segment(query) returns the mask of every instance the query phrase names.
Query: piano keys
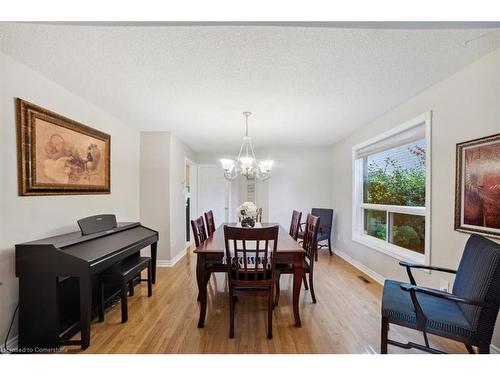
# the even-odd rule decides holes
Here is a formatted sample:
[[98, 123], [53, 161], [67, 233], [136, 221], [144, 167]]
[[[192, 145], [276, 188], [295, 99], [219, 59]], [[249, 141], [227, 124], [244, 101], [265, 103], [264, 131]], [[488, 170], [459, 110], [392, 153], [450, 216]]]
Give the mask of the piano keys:
[[[156, 264], [157, 244], [159, 236], [157, 231], [143, 226], [139, 223], [115, 223], [110, 226], [110, 215], [99, 215], [78, 222], [82, 231], [69, 233], [16, 245], [16, 275], [19, 279], [19, 349], [49, 349], [58, 348], [62, 345], [80, 344], [82, 349], [86, 349], [90, 343], [90, 329], [91, 321], [97, 314], [97, 279], [100, 272], [126, 258], [140, 255], [140, 250], [150, 246], [153, 266], [152, 278], [154, 283], [156, 279]], [[112, 298], [119, 290], [118, 286], [112, 286], [106, 292], [107, 299]], [[80, 330], [82, 339], [78, 341], [68, 340]], [[88, 219], [95, 221], [90, 228]]]

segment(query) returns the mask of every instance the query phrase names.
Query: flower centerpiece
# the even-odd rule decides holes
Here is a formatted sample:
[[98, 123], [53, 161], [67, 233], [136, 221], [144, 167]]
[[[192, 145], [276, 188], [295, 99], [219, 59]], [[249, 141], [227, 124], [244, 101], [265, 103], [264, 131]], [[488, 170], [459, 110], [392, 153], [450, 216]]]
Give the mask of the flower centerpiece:
[[255, 226], [255, 219], [257, 215], [257, 209], [256, 205], [252, 202], [244, 202], [244, 203], [240, 205], [237, 209], [237, 211], [239, 215], [242, 227], [249, 227], [251, 228]]

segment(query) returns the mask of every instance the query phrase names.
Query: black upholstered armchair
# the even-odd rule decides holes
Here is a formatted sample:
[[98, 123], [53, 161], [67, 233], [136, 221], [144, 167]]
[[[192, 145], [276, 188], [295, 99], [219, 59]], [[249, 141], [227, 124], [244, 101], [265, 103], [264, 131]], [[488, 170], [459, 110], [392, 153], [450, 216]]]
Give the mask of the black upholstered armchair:
[[[312, 208], [311, 215], [315, 216], [320, 218], [320, 226], [317, 237], [318, 248], [328, 247], [331, 256], [333, 255], [331, 247], [331, 237], [333, 217], [333, 209], [319, 208]], [[306, 223], [301, 223], [301, 227], [297, 238], [302, 239], [304, 234], [303, 229], [303, 225]], [[315, 256], [315, 260], [318, 261], [318, 255], [316, 250]], [[327, 244], [320, 244], [325, 241], [327, 241]]]
[[[432, 353], [443, 353], [429, 346], [427, 333], [433, 334], [464, 343], [469, 353], [475, 353], [473, 346], [477, 347], [479, 353], [489, 353], [491, 340], [500, 303], [500, 245], [479, 235], [471, 235], [466, 245], [457, 271], [444, 268], [412, 264], [405, 262], [399, 263], [406, 268], [409, 277], [410, 283], [403, 283], [391, 280], [386, 280], [383, 293], [382, 306], [381, 353], [387, 353], [388, 344], [408, 349], [415, 348]], [[438, 290], [417, 286], [411, 271], [412, 267], [456, 274], [452, 294]], [[415, 329], [423, 333], [425, 345], [418, 344], [413, 342], [403, 343], [388, 339], [388, 332], [390, 323]]]

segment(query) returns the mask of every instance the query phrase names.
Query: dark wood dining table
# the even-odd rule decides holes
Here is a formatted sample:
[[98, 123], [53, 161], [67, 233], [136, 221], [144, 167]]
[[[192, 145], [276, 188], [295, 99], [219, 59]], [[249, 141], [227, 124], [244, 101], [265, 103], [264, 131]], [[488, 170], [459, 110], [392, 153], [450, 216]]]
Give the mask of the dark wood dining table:
[[[199, 294], [200, 312], [198, 328], [202, 328], [204, 325], [207, 307], [207, 285], [212, 272], [227, 272], [227, 266], [222, 262], [225, 255], [224, 225], [234, 226], [238, 226], [238, 223], [225, 223], [218, 227], [211, 237], [210, 237], [194, 250], [197, 255], [196, 275]], [[295, 322], [295, 326], [300, 327], [301, 323], [299, 311], [299, 299], [303, 276], [304, 249], [290, 236], [287, 230], [277, 223], [256, 223], [256, 227], [265, 227], [278, 225], [279, 229], [277, 249], [273, 256], [273, 263], [285, 263], [294, 265], [293, 284], [293, 313]]]

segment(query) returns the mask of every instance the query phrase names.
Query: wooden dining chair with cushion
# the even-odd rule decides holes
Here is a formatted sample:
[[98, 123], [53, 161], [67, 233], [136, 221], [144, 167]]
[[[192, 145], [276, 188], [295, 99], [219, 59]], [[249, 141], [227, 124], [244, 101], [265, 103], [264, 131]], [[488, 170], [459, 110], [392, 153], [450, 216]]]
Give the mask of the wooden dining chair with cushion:
[[[304, 272], [303, 280], [306, 290], [310, 289], [313, 303], [316, 303], [316, 299], [314, 289], [313, 277], [315, 252], [317, 248], [317, 235], [320, 225], [320, 218], [312, 215], [308, 213], [305, 225], [302, 247], [305, 251], [305, 255], [303, 268]], [[278, 304], [280, 292], [280, 276], [283, 274], [294, 274], [294, 269], [292, 264], [276, 264], [276, 288], [275, 305]], [[307, 273], [309, 276], [309, 282], [310, 286], [308, 287], [306, 275]]]
[[[191, 221], [191, 225], [195, 242], [196, 247], [198, 247], [204, 243], [207, 239], [207, 233], [202, 215], [196, 219]], [[207, 285], [210, 279], [212, 273], [219, 272], [226, 272], [226, 266], [224, 260], [216, 259], [207, 260], [206, 267], [206, 274], [207, 278], [205, 281], [205, 285]], [[200, 295], [198, 292], [197, 300], [200, 301]]]
[[214, 232], [215, 232], [216, 228], [214, 220], [213, 211], [211, 210], [209, 211], [204, 213], [205, 220], [207, 229], [207, 233], [208, 237], [211, 237]]
[[196, 247], [199, 247], [207, 238], [207, 233], [204, 222], [202, 216], [201, 216], [194, 220], [191, 220], [191, 225]]
[[[205, 242], [207, 238], [207, 234], [204, 222], [202, 216], [201, 216], [194, 220], [191, 220], [191, 226], [196, 247], [198, 247]], [[210, 278], [210, 274], [209, 273], [206, 282], [207, 284]], [[198, 294], [197, 299], [199, 302], [200, 298], [200, 294]]]
[[229, 337], [233, 339], [234, 335], [235, 305], [236, 298], [240, 296], [264, 296], [268, 298], [268, 317], [267, 338], [272, 339], [272, 318], [275, 278], [275, 266], [273, 262], [273, 253], [277, 250], [277, 245], [279, 226], [266, 227], [262, 228], [245, 228], [233, 227], [225, 225], [224, 230], [225, 246], [227, 263], [227, 268], [229, 283], [230, 322]]
[[[443, 353], [438, 350], [430, 347], [427, 335], [429, 333], [464, 343], [469, 353], [475, 353], [473, 346], [477, 347], [479, 353], [489, 353], [491, 341], [500, 304], [500, 244], [473, 233], [467, 242], [457, 271], [444, 268], [400, 262], [406, 268], [410, 283], [404, 283], [392, 280], [385, 280], [382, 302], [381, 353], [385, 354], [389, 344], [407, 349], [415, 348], [432, 353]], [[417, 286], [411, 268], [424, 269], [456, 274], [452, 294], [440, 290]], [[403, 343], [388, 339], [389, 324], [394, 324], [414, 329], [423, 332], [425, 345], [410, 342]]]
[[[312, 208], [311, 214], [320, 218], [321, 223], [320, 227], [318, 231], [317, 240], [318, 248], [327, 247], [329, 250], [330, 255], [333, 255], [331, 244], [331, 236], [333, 220], [333, 209], [321, 208]], [[299, 230], [298, 238], [302, 239], [304, 234], [303, 230]], [[315, 249], [315, 260], [318, 261], [318, 249]], [[327, 244], [322, 244], [320, 243], [327, 240]]]
[[294, 210], [292, 214], [292, 217], [289, 232], [290, 236], [296, 240], [297, 240], [300, 227], [300, 222], [302, 214], [303, 213]]

